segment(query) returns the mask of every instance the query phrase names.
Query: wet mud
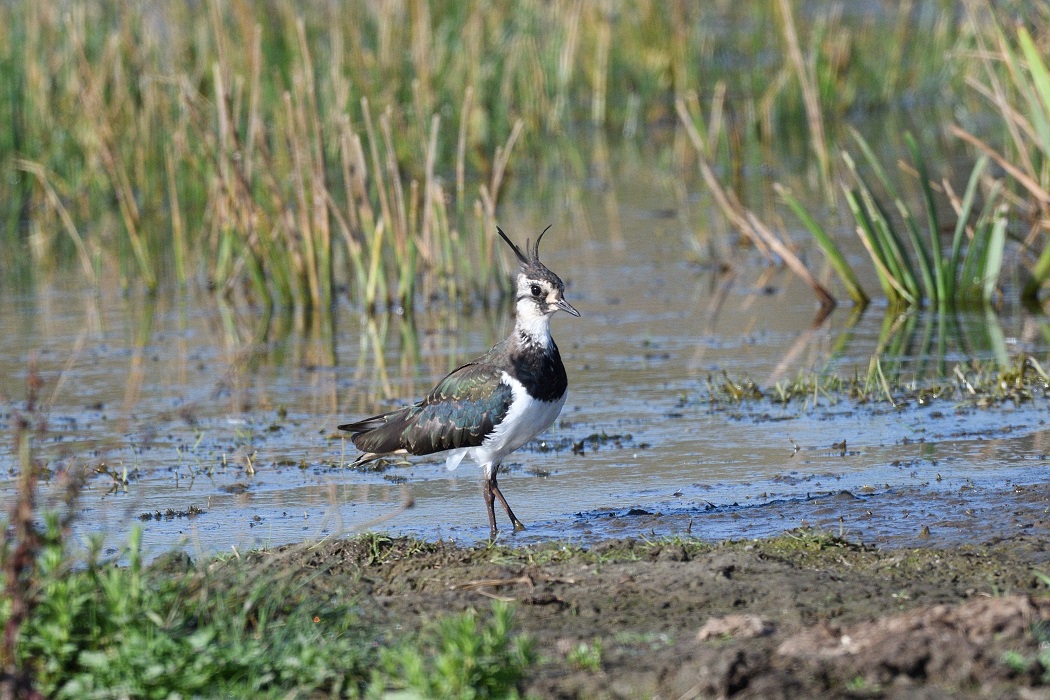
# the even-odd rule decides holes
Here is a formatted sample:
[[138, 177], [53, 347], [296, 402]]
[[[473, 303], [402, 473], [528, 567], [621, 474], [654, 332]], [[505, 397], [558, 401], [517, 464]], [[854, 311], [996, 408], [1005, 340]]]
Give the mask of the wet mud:
[[[516, 603], [515, 627], [535, 639], [543, 660], [533, 668], [524, 690], [536, 697], [573, 698], [843, 697], [850, 698], [1050, 698], [1050, 561], [1048, 521], [1050, 486], [1032, 485], [1004, 494], [999, 512], [982, 512], [965, 522], [969, 538], [938, 538], [939, 524], [921, 539], [887, 536], [877, 545], [856, 534], [805, 527], [771, 537], [711, 543], [691, 536], [631, 537], [576, 544], [561, 542], [515, 546], [503, 542], [466, 547], [452, 543], [371, 535], [308, 546], [293, 545], [250, 556], [251, 566], [289, 568], [310, 579], [311, 585], [352, 596], [391, 635], [410, 634], [439, 615], [471, 608], [486, 610], [493, 598]], [[643, 515], [612, 515], [612, 519], [635, 520]], [[879, 493], [867, 502], [876, 514]], [[694, 521], [694, 535], [699, 533], [702, 517]], [[583, 664], [578, 649], [591, 651]], [[831, 496], [839, 510], [842, 496]]]

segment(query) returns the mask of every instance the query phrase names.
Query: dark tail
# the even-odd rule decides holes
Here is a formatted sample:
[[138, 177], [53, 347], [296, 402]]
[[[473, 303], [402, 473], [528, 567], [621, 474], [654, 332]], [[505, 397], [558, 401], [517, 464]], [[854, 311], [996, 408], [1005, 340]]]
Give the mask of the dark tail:
[[376, 456], [390, 453], [402, 449], [401, 440], [401, 434], [405, 427], [402, 421], [397, 419], [402, 418], [405, 411], [402, 409], [365, 419], [360, 421], [339, 425], [338, 429], [351, 432], [351, 440], [358, 449]]
[[392, 416], [392, 413], [388, 413], [351, 423], [343, 424], [338, 426], [339, 430], [347, 431], [353, 433], [355, 437], [356, 434], [368, 432], [381, 427], [386, 424], [388, 418]]

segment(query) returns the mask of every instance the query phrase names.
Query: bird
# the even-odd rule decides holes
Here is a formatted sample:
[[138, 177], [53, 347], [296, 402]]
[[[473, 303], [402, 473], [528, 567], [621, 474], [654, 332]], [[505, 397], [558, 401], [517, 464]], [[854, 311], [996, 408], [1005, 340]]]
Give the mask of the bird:
[[485, 353], [447, 374], [421, 401], [403, 408], [337, 427], [350, 433], [351, 442], [362, 452], [353, 465], [393, 455], [426, 455], [445, 452], [447, 470], [454, 470], [468, 456], [483, 469], [483, 492], [492, 540], [498, 535], [494, 505], [497, 499], [505, 510], [515, 533], [525, 530], [499, 488], [497, 476], [502, 460], [551, 426], [566, 403], [568, 381], [562, 358], [550, 330], [551, 317], [560, 310], [578, 318], [580, 314], [565, 298], [563, 280], [539, 261], [539, 246], [548, 225], [532, 245], [527, 238], [524, 252], [497, 226], [498, 235], [510, 246], [519, 264], [514, 286], [515, 326], [508, 336]]

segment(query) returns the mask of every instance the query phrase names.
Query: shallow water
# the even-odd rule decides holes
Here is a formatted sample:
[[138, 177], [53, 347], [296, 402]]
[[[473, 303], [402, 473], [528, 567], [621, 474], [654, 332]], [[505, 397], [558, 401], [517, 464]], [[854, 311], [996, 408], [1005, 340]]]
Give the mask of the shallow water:
[[[884, 400], [861, 406], [817, 395], [815, 402], [724, 404], [707, 401], [708, 381], [748, 376], [765, 388], [811, 370], [864, 374], [877, 351], [884, 370], [925, 379], [949, 372], [960, 359], [1008, 359], [1024, 351], [1048, 366], [1047, 323], [1014, 310], [941, 319], [930, 313], [888, 318], [876, 304], [857, 320], [843, 307], [818, 326], [812, 293], [789, 275], [743, 264], [731, 275], [691, 262], [690, 231], [668, 195], [634, 189], [613, 202], [596, 194], [580, 203], [591, 231], [559, 222], [544, 241], [543, 259], [568, 281], [568, 298], [584, 317], [556, 316], [552, 328], [568, 367], [571, 394], [555, 428], [510, 458], [500, 486], [529, 530], [515, 541], [689, 532], [716, 539], [769, 534], [805, 524], [850, 529], [868, 536], [913, 536], [965, 512], [994, 512], [998, 492], [1046, 478], [1049, 447], [1046, 400], [979, 411], [944, 402], [893, 409]], [[70, 463], [96, 471], [79, 501], [79, 528], [104, 533], [111, 551], [140, 523], [149, 553], [179, 545], [200, 554], [341, 535], [365, 528], [470, 542], [488, 535], [478, 468], [466, 463], [450, 474], [436, 458], [364, 473], [345, 466], [357, 453], [334, 426], [420, 397], [439, 377], [500, 339], [513, 324], [508, 311], [366, 318], [342, 301], [329, 334], [278, 319], [265, 328], [256, 314], [219, 306], [208, 296], [161, 295], [155, 300], [59, 284], [8, 297], [0, 309], [2, 395], [6, 402], [0, 430], [11, 435], [30, 356], [36, 356], [51, 417], [35, 448], [55, 467]], [[542, 228], [536, 211], [508, 215], [503, 226], [519, 239]], [[10, 497], [16, 460], [4, 442], [4, 495]], [[965, 527], [940, 528], [942, 536], [966, 538]]]

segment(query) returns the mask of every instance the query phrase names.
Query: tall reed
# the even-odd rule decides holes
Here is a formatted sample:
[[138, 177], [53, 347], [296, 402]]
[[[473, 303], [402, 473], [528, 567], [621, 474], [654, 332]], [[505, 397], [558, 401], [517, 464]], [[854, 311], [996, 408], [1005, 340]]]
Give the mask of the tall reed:
[[[980, 75], [971, 75], [967, 83], [991, 104], [1005, 134], [1002, 145], [993, 145], [962, 126], [953, 123], [951, 131], [995, 161], [1008, 175], [1019, 195], [1014, 201], [1032, 223], [1023, 243], [1024, 253], [1032, 261], [1027, 282], [1022, 290], [1022, 299], [1030, 305], [1037, 304], [1039, 289], [1050, 280], [1050, 180], [1050, 93], [1050, 68], [1044, 58], [1047, 37], [1042, 37], [1043, 49], [1038, 47], [1035, 39], [1026, 27], [1020, 26], [1012, 37], [1002, 29], [996, 16], [972, 4], [967, 8], [980, 50]], [[977, 28], [992, 27], [993, 34], [990, 40]]]
[[[1004, 257], [1007, 221], [1005, 209], [1001, 205], [999, 183], [992, 183], [984, 194], [984, 208], [977, 216], [977, 192], [989, 159], [981, 158], [971, 172], [963, 198], [951, 200], [957, 217], [950, 248], [946, 253], [940, 235], [940, 226], [929, 173], [920, 149], [911, 134], [904, 135], [917, 176], [925, 217], [916, 215], [885, 170], [869, 144], [859, 132], [854, 132], [854, 139], [874, 179], [883, 188], [880, 193], [849, 152], [843, 151], [843, 160], [853, 179], [853, 184], [842, 183], [843, 195], [854, 220], [856, 233], [869, 256], [884, 294], [892, 304], [927, 305], [942, 308], [990, 304], [996, 298]], [[781, 196], [812, 234], [854, 300], [864, 305], [867, 297], [834, 239], [785, 188], [779, 188]], [[951, 184], [944, 180], [943, 190], [952, 193]]]
[[[710, 147], [699, 134], [694, 117], [685, 101], [680, 99], [676, 103], [680, 120], [694, 148], [702, 176], [718, 207], [735, 228], [748, 238], [770, 261], [780, 260], [812, 289], [824, 310], [835, 307], [835, 299], [828, 289], [811, 272], [787, 240], [764, 224], [755, 213], [743, 206], [734, 192], [723, 185], [715, 173], [711, 163], [709, 153]], [[717, 140], [717, 134], [713, 134], [712, 140]]]
[[[116, 272], [124, 284], [154, 289], [172, 276], [181, 284], [204, 283], [231, 297], [296, 308], [323, 308], [343, 286], [365, 306], [411, 306], [418, 298], [487, 296], [504, 284], [493, 244], [492, 227], [510, 175], [512, 151], [528, 167], [550, 155], [551, 145], [581, 144], [577, 138], [550, 140], [588, 121], [612, 132], [644, 137], [673, 117], [674, 99], [724, 76], [739, 114], [764, 123], [764, 132], [806, 133], [808, 123], [785, 79], [777, 58], [719, 64], [719, 55], [764, 56], [761, 47], [778, 45], [782, 26], [772, 6], [753, 12], [729, 3], [589, 3], [533, 0], [502, 6], [437, 2], [298, 5], [287, 0], [261, 5], [245, 2], [103, 4], [20, 0], [0, 6], [0, 117], [12, 127], [0, 134], [1, 202], [0, 260], [14, 260], [28, 242], [41, 269], [65, 255], [100, 274]], [[824, 115], [841, 114], [862, 94], [898, 95], [922, 77], [894, 75], [895, 92], [877, 83], [886, 61], [868, 34], [835, 18], [799, 42]], [[954, 24], [942, 32], [926, 32], [940, 49], [952, 45]], [[907, 36], [909, 28], [889, 11], [888, 21]], [[917, 48], [897, 58], [921, 64]], [[916, 35], [930, 28], [930, 20], [921, 16]]]

